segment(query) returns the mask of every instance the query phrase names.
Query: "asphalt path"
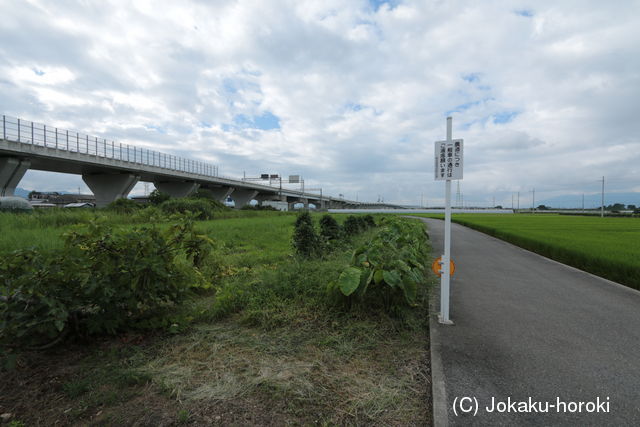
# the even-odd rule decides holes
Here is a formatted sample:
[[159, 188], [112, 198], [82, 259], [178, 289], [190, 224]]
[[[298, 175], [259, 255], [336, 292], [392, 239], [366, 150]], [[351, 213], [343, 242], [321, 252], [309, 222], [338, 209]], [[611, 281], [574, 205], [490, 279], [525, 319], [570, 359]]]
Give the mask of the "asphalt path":
[[[440, 325], [432, 316], [432, 357], [434, 389], [434, 418], [437, 425], [616, 425], [640, 425], [640, 292], [561, 264], [460, 225], [452, 224], [452, 258], [457, 265], [451, 286], [451, 318], [456, 324], [452, 326]], [[423, 219], [427, 223], [435, 255], [443, 252], [444, 221]]]

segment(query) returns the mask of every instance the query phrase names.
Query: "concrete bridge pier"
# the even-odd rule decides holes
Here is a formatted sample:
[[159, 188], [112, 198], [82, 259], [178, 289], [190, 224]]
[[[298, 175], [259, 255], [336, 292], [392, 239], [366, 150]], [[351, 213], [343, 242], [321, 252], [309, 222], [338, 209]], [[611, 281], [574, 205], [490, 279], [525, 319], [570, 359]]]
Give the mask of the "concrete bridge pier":
[[207, 187], [206, 189], [211, 192], [214, 198], [219, 201], [223, 203], [224, 203], [231, 194], [235, 192], [233, 187], [225, 186], [221, 186], [219, 187]]
[[82, 179], [95, 195], [97, 207], [103, 207], [119, 198], [126, 198], [129, 193], [137, 183], [141, 177], [131, 174], [83, 174]]
[[198, 190], [201, 184], [191, 181], [158, 181], [154, 183], [155, 187], [161, 192], [168, 194], [173, 198], [179, 198], [186, 197]]
[[235, 209], [239, 209], [254, 199], [259, 192], [257, 190], [243, 189], [234, 189], [232, 198], [235, 204]]
[[30, 161], [11, 157], [2, 157], [0, 160], [0, 196], [13, 196], [16, 188], [18, 184], [30, 166], [31, 162]]

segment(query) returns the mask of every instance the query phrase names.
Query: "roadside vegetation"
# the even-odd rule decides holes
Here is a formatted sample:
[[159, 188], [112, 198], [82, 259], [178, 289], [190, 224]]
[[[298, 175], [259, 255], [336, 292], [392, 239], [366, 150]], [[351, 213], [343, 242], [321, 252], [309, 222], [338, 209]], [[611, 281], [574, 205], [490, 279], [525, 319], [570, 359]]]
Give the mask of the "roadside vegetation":
[[214, 425], [245, 424], [365, 424], [422, 425], [430, 423], [430, 379], [428, 353], [427, 283], [423, 263], [429, 248], [422, 225], [414, 221], [381, 217], [282, 213], [256, 210], [234, 211], [202, 199], [176, 202], [164, 199], [146, 209], [124, 202], [105, 210], [37, 212], [30, 214], [0, 214], [0, 223], [9, 240], [2, 239], [0, 275], [0, 414], [16, 424], [210, 424]]
[[539, 215], [528, 215], [454, 214], [451, 220], [558, 261], [623, 284], [635, 289], [640, 289], [640, 221], [636, 218], [594, 217], [555, 215], [551, 214]]

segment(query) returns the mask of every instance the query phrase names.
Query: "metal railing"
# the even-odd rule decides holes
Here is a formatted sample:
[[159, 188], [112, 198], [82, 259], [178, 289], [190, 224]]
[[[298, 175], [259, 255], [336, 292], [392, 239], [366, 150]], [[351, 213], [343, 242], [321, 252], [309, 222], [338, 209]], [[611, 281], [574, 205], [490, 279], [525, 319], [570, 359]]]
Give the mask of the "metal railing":
[[112, 159], [135, 164], [156, 167], [181, 172], [213, 177], [218, 177], [218, 166], [142, 148], [84, 134], [78, 132], [61, 129], [9, 116], [3, 115], [1, 135], [4, 140], [45, 147], [66, 151], [72, 153], [79, 153], [107, 159]]

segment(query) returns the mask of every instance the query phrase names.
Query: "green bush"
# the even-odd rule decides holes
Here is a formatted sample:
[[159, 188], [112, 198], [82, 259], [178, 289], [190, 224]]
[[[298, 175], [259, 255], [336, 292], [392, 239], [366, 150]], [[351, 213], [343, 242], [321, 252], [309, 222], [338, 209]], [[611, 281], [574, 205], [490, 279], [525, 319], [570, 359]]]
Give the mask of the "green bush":
[[137, 211], [143, 207], [140, 203], [134, 201], [134, 200], [126, 198], [119, 198], [112, 202], [107, 206], [107, 209], [118, 213], [125, 214], [129, 214], [133, 213]]
[[196, 218], [200, 220], [208, 220], [213, 218], [216, 210], [211, 201], [203, 199], [178, 198], [176, 199], [170, 199], [159, 205], [160, 209], [166, 214], [183, 214], [190, 212], [195, 215]]
[[372, 307], [379, 307], [387, 312], [393, 312], [403, 305], [411, 305], [415, 303], [418, 286], [425, 282], [423, 261], [428, 256], [424, 232], [420, 224], [391, 218], [386, 220], [383, 226], [368, 243], [356, 249], [353, 254], [351, 265], [343, 271], [337, 281], [330, 283], [329, 288], [330, 293], [340, 293], [350, 304], [354, 301], [363, 302]]
[[343, 224], [342, 229], [345, 236], [349, 238], [354, 236], [360, 233], [361, 229], [360, 228], [360, 224], [357, 217], [353, 215], [349, 215], [346, 219]]
[[207, 200], [212, 206], [216, 211], [222, 211], [231, 210], [223, 203], [216, 199], [214, 195], [210, 190], [206, 189], [199, 189], [190, 196], [188, 197], [191, 199], [200, 199]]
[[292, 240], [293, 247], [298, 255], [304, 257], [308, 258], [319, 254], [320, 250], [320, 240], [313, 224], [311, 216], [308, 211], [303, 211], [297, 216]]
[[334, 217], [328, 214], [326, 214], [321, 217], [320, 222], [320, 236], [327, 241], [331, 241], [339, 239], [341, 236], [341, 232], [340, 227]]
[[77, 334], [111, 333], [138, 325], [163, 325], [163, 319], [157, 315], [161, 309], [180, 303], [191, 289], [211, 287], [211, 278], [216, 272], [212, 241], [197, 233], [190, 218], [179, 218], [168, 230], [162, 231], [155, 227], [144, 227], [115, 231], [94, 221], [84, 229], [65, 234], [65, 249], [60, 251], [45, 251], [34, 249], [16, 251], [0, 259], [0, 290], [5, 299], [0, 304], [0, 342], [8, 344], [21, 344], [30, 346], [49, 341], [69, 329], [71, 322]]
[[149, 200], [150, 204], [155, 205], [159, 205], [168, 200], [172, 198], [169, 194], [162, 192], [157, 189], [154, 189], [149, 195]]
[[363, 217], [363, 219], [367, 228], [371, 228], [376, 227], [376, 223], [374, 218], [372, 215], [368, 214]]
[[279, 211], [275, 207], [266, 205], [253, 205], [247, 204], [240, 208], [242, 210], [263, 211]]

